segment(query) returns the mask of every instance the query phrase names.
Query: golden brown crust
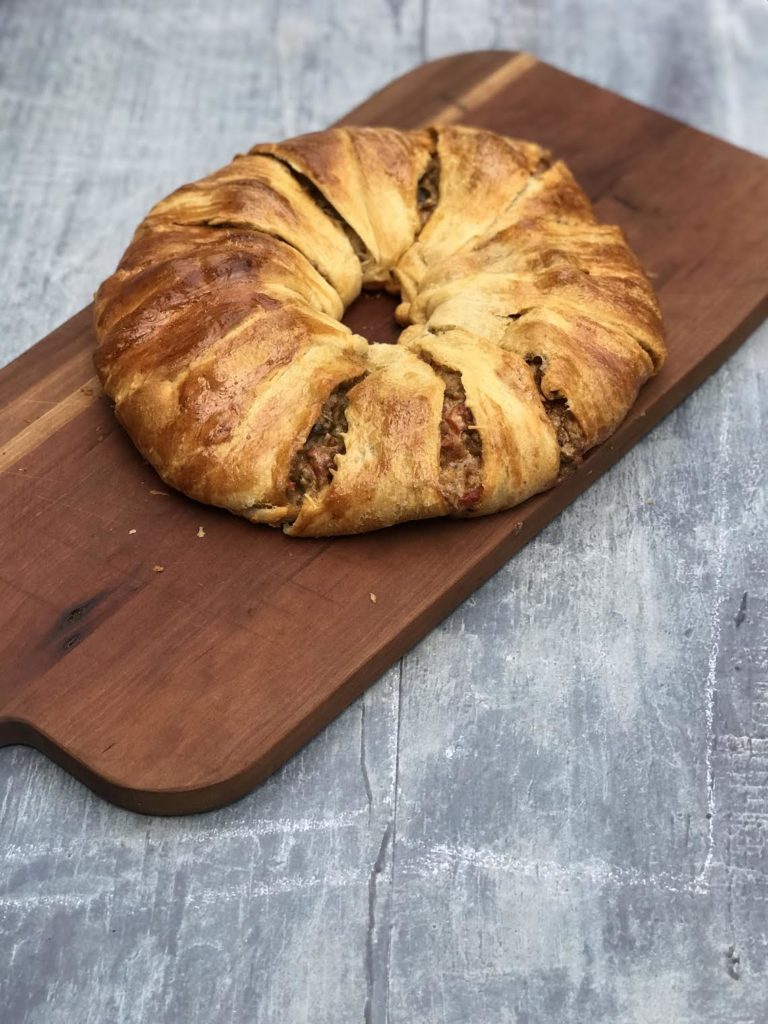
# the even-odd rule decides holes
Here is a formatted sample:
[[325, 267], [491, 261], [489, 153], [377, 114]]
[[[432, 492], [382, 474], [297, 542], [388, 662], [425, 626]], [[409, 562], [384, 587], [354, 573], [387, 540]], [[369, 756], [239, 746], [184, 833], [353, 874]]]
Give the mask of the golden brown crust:
[[284, 240], [299, 250], [336, 290], [345, 306], [359, 293], [362, 282], [360, 265], [348, 236], [339, 222], [320, 209], [283, 164], [271, 157], [246, 155], [238, 157], [225, 167], [199, 182], [184, 186], [156, 205], [145, 220], [145, 225], [153, 227], [196, 226], [210, 227], [229, 226], [264, 232]]
[[345, 441], [346, 451], [337, 458], [335, 473], [328, 487], [319, 497], [302, 502], [297, 520], [285, 531], [292, 535], [312, 536], [375, 529], [408, 520], [447, 514], [451, 509], [440, 488], [439, 431], [442, 385], [428, 365], [400, 346], [375, 345], [370, 347], [367, 376], [349, 390]]
[[480, 496], [466, 514], [482, 515], [513, 506], [556, 482], [560, 464], [560, 455], [553, 429], [544, 412], [530, 372], [519, 356], [462, 330], [453, 330], [435, 335], [410, 327], [402, 336], [401, 343], [412, 351], [427, 355], [440, 365], [460, 372], [481, 445]]
[[[193, 497], [301, 537], [361, 532], [408, 520], [443, 515], [481, 515], [512, 506], [555, 483], [565, 467], [614, 431], [666, 354], [658, 306], [647, 278], [619, 228], [597, 224], [590, 204], [566, 167], [536, 145], [469, 128], [449, 127], [407, 133], [385, 128], [341, 128], [257, 148], [157, 204], [139, 227], [117, 270], [100, 288], [95, 299], [96, 366], [121, 422], [164, 480]], [[393, 287], [396, 280], [403, 292], [398, 317], [406, 326], [397, 346], [369, 344], [338, 321], [362, 286]]]
[[436, 209], [414, 243], [399, 261], [395, 273], [406, 302], [416, 296], [425, 270], [454, 253], [473, 238], [485, 234], [497, 218], [510, 207], [536, 174], [541, 172], [548, 162], [548, 153], [537, 145], [503, 137], [491, 132], [459, 126], [436, 129], [437, 153], [440, 170], [440, 198]]
[[337, 128], [322, 132], [312, 133], [277, 144], [265, 144], [254, 147], [251, 153], [269, 154], [279, 159], [309, 180], [336, 212], [346, 221], [366, 247], [367, 257], [363, 258], [364, 283], [382, 285], [389, 282], [394, 265], [413, 241], [419, 226], [417, 198], [417, 183], [427, 166], [430, 156], [428, 137], [422, 132], [403, 132], [388, 128]]
[[[305, 305], [336, 319], [344, 309], [337, 292], [323, 279], [297, 250], [263, 233], [194, 228], [192, 244], [186, 240], [167, 248], [161, 232], [157, 247], [159, 259], [118, 271], [100, 287], [95, 300], [95, 324], [99, 345], [96, 360], [98, 370], [107, 378], [117, 370], [123, 379], [129, 366], [137, 370], [176, 358], [186, 360], [191, 352], [211, 343], [217, 333], [260, 308], [273, 308], [285, 303]], [[145, 246], [143, 234], [137, 244]], [[198, 237], [206, 231], [208, 238]]]

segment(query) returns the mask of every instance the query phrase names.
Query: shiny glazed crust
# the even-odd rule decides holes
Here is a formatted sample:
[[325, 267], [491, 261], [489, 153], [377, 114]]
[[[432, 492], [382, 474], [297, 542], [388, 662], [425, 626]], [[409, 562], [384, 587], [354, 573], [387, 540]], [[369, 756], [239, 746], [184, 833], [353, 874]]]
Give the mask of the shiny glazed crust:
[[[551, 486], [622, 421], [643, 383], [663, 365], [665, 349], [658, 305], [649, 281], [619, 228], [598, 224], [590, 204], [566, 167], [537, 145], [464, 126], [410, 132], [384, 128], [340, 128], [263, 146], [159, 202], [141, 224], [115, 273], [102, 284], [95, 298], [96, 367], [121, 423], [164, 481], [192, 497], [301, 537], [363, 532], [415, 519], [446, 515], [482, 515], [510, 507]], [[398, 345], [370, 344], [340, 322], [344, 310], [364, 286], [401, 293], [397, 317], [403, 328]]]

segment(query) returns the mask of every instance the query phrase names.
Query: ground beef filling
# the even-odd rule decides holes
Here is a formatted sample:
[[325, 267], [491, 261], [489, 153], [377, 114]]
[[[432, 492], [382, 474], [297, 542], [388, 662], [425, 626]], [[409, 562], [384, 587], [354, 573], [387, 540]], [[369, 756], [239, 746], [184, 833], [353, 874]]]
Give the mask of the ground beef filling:
[[313, 426], [307, 439], [292, 460], [286, 492], [289, 500], [299, 505], [307, 494], [313, 495], [329, 484], [332, 478], [337, 457], [345, 452], [344, 436], [348, 428], [346, 412], [349, 403], [348, 392], [362, 377], [339, 385], [324, 403], [320, 416]]
[[444, 392], [440, 430], [440, 463], [442, 488], [448, 500], [457, 510], [468, 511], [481, 500], [483, 492], [481, 477], [481, 461], [482, 443], [476, 428], [473, 414], [466, 404], [466, 395], [460, 373], [429, 361], [431, 366], [444, 383]]
[[434, 211], [439, 199], [439, 162], [434, 156], [430, 161], [425, 172], [418, 181], [417, 199], [420, 221], [420, 227], [424, 225]]
[[568, 409], [565, 399], [545, 400], [545, 410], [555, 429], [558, 443], [561, 450], [563, 461], [567, 463], [577, 463], [580, 459], [584, 448], [585, 438], [582, 430], [572, 414]]
[[535, 356], [526, 360], [533, 373], [535, 384], [541, 394], [544, 410], [555, 430], [557, 441], [561, 451], [561, 455], [564, 469], [570, 468], [574, 464], [578, 463], [585, 447], [586, 439], [583, 431], [568, 407], [567, 400], [563, 398], [551, 399], [544, 396], [541, 387], [541, 382], [543, 374], [543, 362], [541, 357]]

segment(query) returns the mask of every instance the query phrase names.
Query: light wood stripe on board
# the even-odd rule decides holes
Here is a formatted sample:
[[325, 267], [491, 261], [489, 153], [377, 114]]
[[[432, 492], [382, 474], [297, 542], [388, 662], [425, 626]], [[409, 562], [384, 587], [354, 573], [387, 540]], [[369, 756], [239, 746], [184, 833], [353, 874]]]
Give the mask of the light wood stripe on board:
[[526, 53], [520, 53], [514, 55], [497, 69], [437, 112], [430, 115], [423, 123], [427, 124], [432, 123], [444, 124], [458, 122], [469, 113], [501, 91], [512, 81], [526, 73], [539, 63], [536, 57]]
[[90, 405], [97, 401], [102, 393], [100, 382], [96, 376], [92, 376], [86, 382], [64, 398], [13, 438], [0, 450], [0, 471], [5, 470], [35, 449], [49, 437], [64, 426]]

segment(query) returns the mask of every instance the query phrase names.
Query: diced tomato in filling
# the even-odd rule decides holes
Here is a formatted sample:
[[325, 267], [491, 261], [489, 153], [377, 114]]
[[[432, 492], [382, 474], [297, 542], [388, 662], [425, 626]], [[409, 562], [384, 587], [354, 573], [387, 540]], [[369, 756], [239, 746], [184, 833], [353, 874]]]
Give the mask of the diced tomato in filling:
[[458, 500], [459, 504], [464, 507], [469, 508], [473, 506], [479, 502], [483, 494], [483, 485], [478, 483], [478, 484], [464, 492]]
[[450, 399], [446, 396], [443, 408], [443, 415], [441, 423], [441, 455], [449, 461], [461, 460], [466, 453], [466, 449], [464, 441], [470, 420], [468, 410], [464, 402], [460, 400]]
[[343, 450], [344, 446], [340, 437], [333, 437], [329, 436], [324, 445], [308, 449], [307, 458], [313, 471], [317, 488], [321, 487], [329, 477], [336, 457]]

